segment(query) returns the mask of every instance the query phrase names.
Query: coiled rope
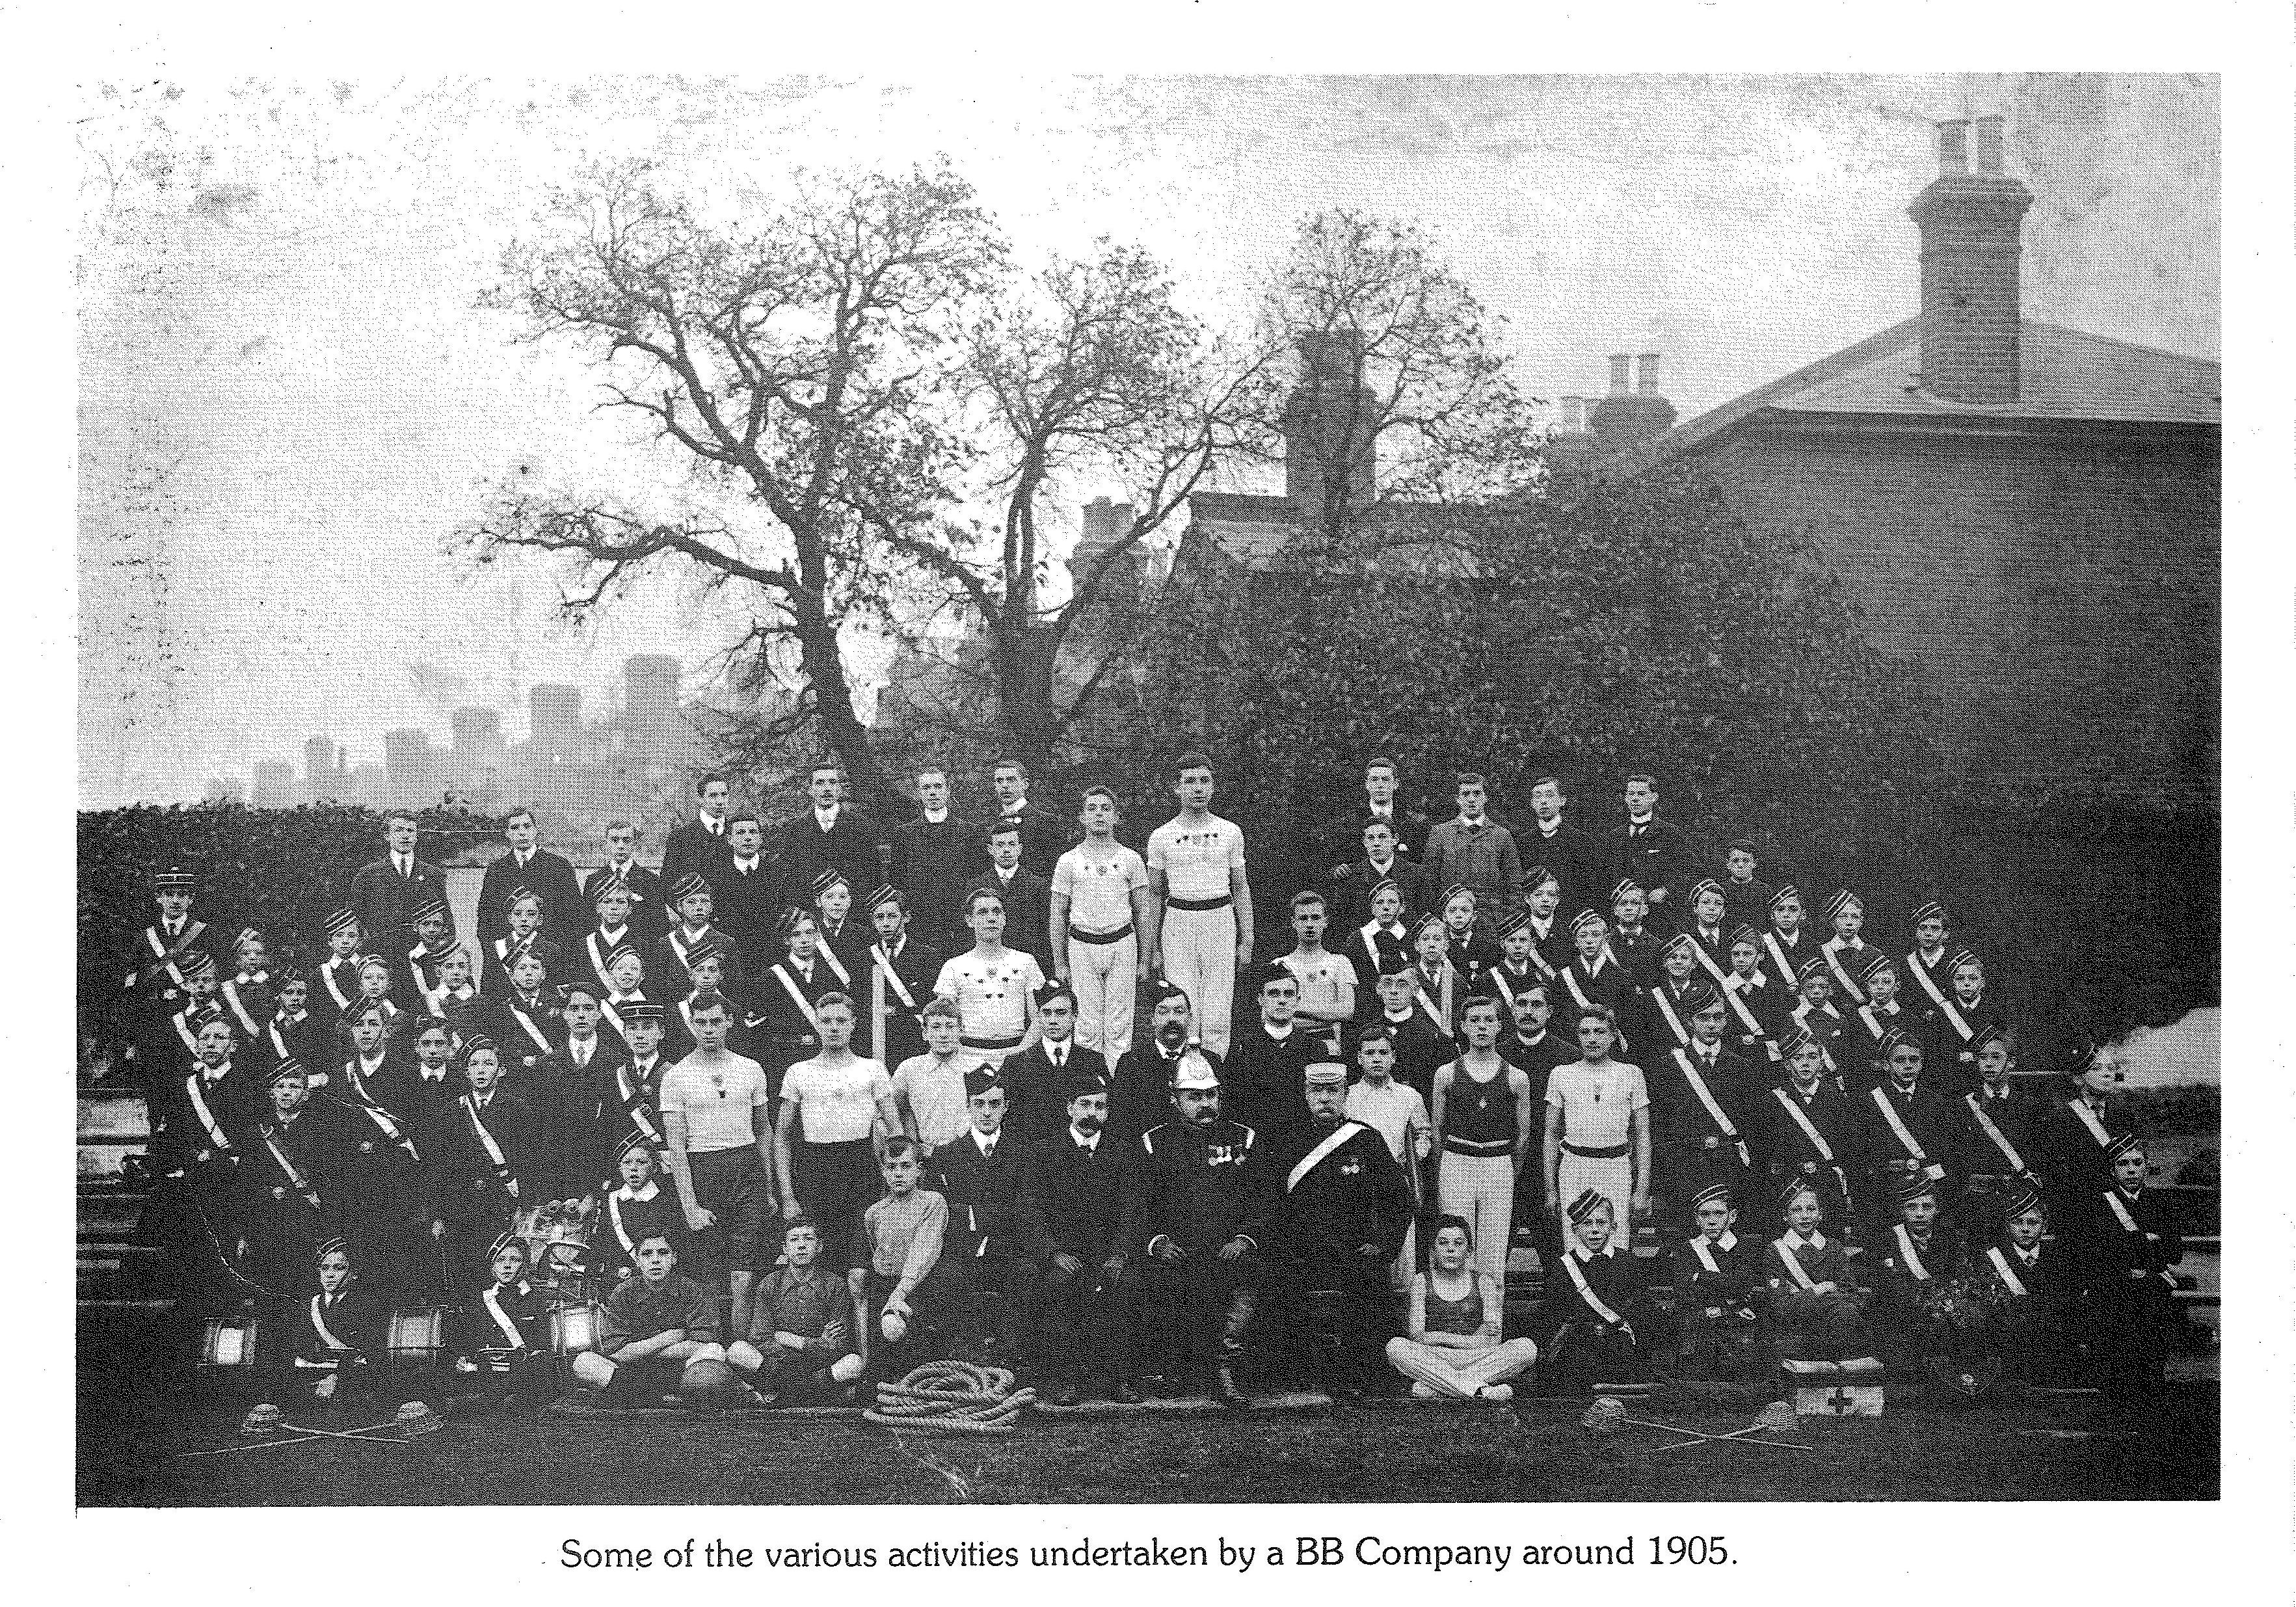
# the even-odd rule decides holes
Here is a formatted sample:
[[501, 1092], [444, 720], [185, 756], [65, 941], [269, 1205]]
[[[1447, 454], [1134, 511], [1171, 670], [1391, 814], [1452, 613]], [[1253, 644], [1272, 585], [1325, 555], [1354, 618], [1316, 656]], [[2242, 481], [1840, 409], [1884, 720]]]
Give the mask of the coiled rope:
[[922, 1364], [896, 1382], [880, 1382], [876, 1387], [874, 1405], [864, 1413], [865, 1420], [887, 1428], [959, 1433], [1011, 1433], [1021, 1412], [1037, 1399], [1033, 1388], [1015, 1389], [1015, 1375], [1006, 1369], [947, 1360]]

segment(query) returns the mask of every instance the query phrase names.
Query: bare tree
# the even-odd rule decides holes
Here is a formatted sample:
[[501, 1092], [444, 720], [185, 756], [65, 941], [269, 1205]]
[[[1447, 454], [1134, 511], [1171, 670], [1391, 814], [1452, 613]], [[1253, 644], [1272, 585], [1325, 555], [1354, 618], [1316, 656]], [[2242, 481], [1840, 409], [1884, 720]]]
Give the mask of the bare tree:
[[1264, 342], [1300, 350], [1302, 373], [1275, 428], [1262, 432], [1258, 449], [1284, 458], [1290, 490], [1315, 532], [1334, 545], [1358, 532], [1365, 508], [1385, 504], [1387, 530], [1421, 539], [1407, 510], [1488, 500], [1524, 490], [1538, 474], [1534, 400], [1516, 388], [1504, 346], [1505, 325], [1439, 259], [1418, 227], [1339, 210], [1309, 218], [1263, 300], [1259, 319]]
[[686, 573], [746, 613], [748, 625], [730, 655], [737, 690], [761, 702], [787, 665], [796, 684], [786, 710], [748, 735], [761, 742], [812, 729], [840, 756], [864, 799], [882, 798], [886, 787], [855, 711], [839, 633], [856, 616], [891, 617], [904, 583], [948, 559], [946, 518], [970, 454], [935, 400], [948, 383], [960, 313], [1003, 274], [1004, 243], [964, 182], [945, 166], [827, 183], [801, 178], [794, 200], [758, 225], [718, 225], [638, 168], [615, 170], [554, 200], [549, 237], [513, 247], [490, 303], [524, 315], [529, 339], [570, 341], [599, 365], [608, 408], [643, 416], [704, 490], [734, 493], [745, 515], [648, 516], [632, 498], [574, 499], [536, 490], [522, 472], [500, 483], [462, 540], [483, 560], [513, 549], [568, 556], [578, 578], [563, 607], [578, 615], [656, 569]]

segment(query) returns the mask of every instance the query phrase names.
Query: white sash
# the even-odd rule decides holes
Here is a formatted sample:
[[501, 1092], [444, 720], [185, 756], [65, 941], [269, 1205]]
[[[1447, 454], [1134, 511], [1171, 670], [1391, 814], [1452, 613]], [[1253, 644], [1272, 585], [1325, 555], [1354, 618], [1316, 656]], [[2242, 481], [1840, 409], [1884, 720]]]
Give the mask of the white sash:
[[509, 936], [496, 939], [494, 944], [500, 968], [506, 977], [516, 956], [531, 949], [539, 932], [529, 934], [513, 943]]
[[280, 1032], [276, 1018], [266, 1024], [265, 1034], [271, 1044], [278, 1059], [283, 1061], [289, 1057], [289, 1051]]
[[[690, 940], [682, 939], [679, 930], [674, 929], [667, 935], [682, 969], [691, 972], [691, 966], [689, 957], [692, 947], [700, 941], [699, 937]], [[707, 935], [710, 928], [704, 927], [701, 935]]]
[[357, 1102], [360, 1109], [372, 1119], [389, 1141], [403, 1148], [411, 1158], [420, 1164], [421, 1157], [411, 1139], [405, 1134], [387, 1110], [371, 1099], [356, 1077], [356, 1061], [346, 1064], [347, 1080], [361, 1097]]
[[1798, 972], [1774, 930], [1763, 933], [1762, 944], [1772, 960], [1776, 974], [1790, 988], [1798, 982]]
[[2068, 1108], [2087, 1130], [2099, 1147], [2108, 1146], [2112, 1139], [2086, 1100], [2077, 1098], [2068, 1101]]
[[1951, 998], [1941, 998], [1937, 1001], [1940, 1011], [1965, 1044], [1973, 1035], [1973, 1028], [1957, 1008]]
[[331, 964], [321, 967], [322, 978], [339, 1011], [347, 1012], [351, 1009], [354, 999], [357, 995], [357, 979], [359, 964], [358, 956], [353, 955], [345, 968], [351, 975], [353, 992], [347, 995], [336, 982], [337, 966]]
[[1866, 999], [1866, 993], [1850, 976], [1841, 957], [1840, 939], [1833, 939], [1821, 946], [1821, 951], [1836, 981], [1850, 1001], [1862, 1004]]
[[540, 1051], [546, 1056], [554, 1055], [555, 1051], [549, 1039], [536, 1021], [512, 1002], [508, 1008], [509, 1012]]
[[197, 1050], [196, 1034], [190, 1029], [184, 1013], [179, 1012], [170, 1019], [180, 1040], [188, 1051], [196, 1055]]
[[1876, 1012], [1875, 1007], [1869, 1001], [1859, 1006], [1857, 1013], [1878, 1044], [1892, 1028], [1885, 1027], [1882, 1023]]
[[291, 1186], [315, 1208], [322, 1203], [319, 1195], [279, 1144], [275, 1133], [266, 1127], [263, 1133], [265, 1145], [287, 1177]]
[[424, 972], [421, 962], [432, 955], [426, 943], [419, 943], [407, 952], [406, 958], [410, 971], [419, 982]]
[[1869, 1097], [1880, 1110], [1894, 1135], [1912, 1160], [1927, 1167], [1929, 1164], [1925, 1152], [1906, 1126], [1884, 1088], [1877, 1086], [1868, 1091]]
[[[188, 922], [175, 948], [171, 949], [162, 942], [157, 927], [149, 926], [144, 930], [144, 936], [154, 953], [155, 960], [167, 973], [172, 982], [178, 987], [185, 985], [184, 979], [177, 967], [176, 959], [205, 929], [203, 923]], [[144, 979], [141, 969], [129, 974], [125, 982], [126, 987], [134, 988]]]
[[2103, 1197], [2121, 1226], [2127, 1232], [2135, 1233], [2143, 1232], [2116, 1190], [2106, 1191]]
[[594, 976], [602, 986], [607, 984], [606, 950], [601, 947], [602, 932], [594, 930], [585, 937], [585, 950], [591, 961]]
[[636, 1126], [659, 1148], [666, 1145], [666, 1138], [647, 1114], [644, 1099], [640, 1090], [630, 1086], [629, 1076], [635, 1067], [627, 1062], [618, 1067], [616, 1076], [625, 1113], [632, 1117]]
[[1692, 941], [1698, 960], [1718, 987], [1726, 985], [1730, 973], [1693, 934]]
[[1931, 1281], [1931, 1275], [1922, 1261], [1906, 1224], [1901, 1222], [1892, 1229], [1904, 1265], [1915, 1280], [1921, 1281]]
[[1577, 965], [1568, 965], [1563, 968], [1562, 977], [1577, 1004], [1582, 1009], [1592, 1008], [1596, 1002], [1589, 997], [1578, 981]]
[[838, 978], [842, 989], [849, 992], [852, 985], [849, 974], [833, 951], [824, 942], [816, 947], [816, 959], [827, 964]]
[[609, 1218], [614, 1232], [627, 1256], [635, 1263], [636, 1245], [624, 1224], [620, 1206], [620, 1193], [619, 1190], [609, 1191], [607, 1199]]
[[325, 1297], [322, 1294], [311, 1297], [309, 1307], [310, 1321], [320, 1339], [332, 1351], [348, 1351], [351, 1347], [343, 1342], [326, 1323], [324, 1314]]
[[1693, 1252], [1707, 1273], [1718, 1277], [1722, 1272], [1711, 1250], [1709, 1241], [1702, 1233], [1690, 1241]]
[[2013, 1296], [2025, 1297], [2028, 1291], [1999, 1247], [1996, 1246], [1988, 1249], [1987, 1257], [2003, 1283]]
[[1439, 1032], [1447, 1037], [1450, 1035], [1451, 1028], [1446, 1022], [1442, 1012], [1434, 1001], [1430, 999], [1423, 987], [1414, 987], [1414, 995], [1417, 1005], [1423, 1009]]
[[186, 1088], [196, 1116], [209, 1135], [213, 1148], [218, 1150], [228, 1150], [232, 1146], [203, 1096], [201, 1087], [202, 1077], [199, 1072], [195, 1071], [186, 1081]]
[[626, 1026], [619, 1013], [614, 1008], [612, 1001], [601, 998], [599, 1004], [601, 1015], [618, 1034], [626, 1038]]
[[1690, 1041], [1690, 1034], [1668, 995], [1668, 992], [1663, 984], [1648, 990], [1679, 1045], [1685, 1044]]
[[1606, 1323], [1620, 1327], [1627, 1326], [1623, 1319], [1594, 1292], [1581, 1267], [1580, 1259], [1576, 1254], [1565, 1253], [1562, 1258], [1564, 1265], [1584, 1302]]
[[1802, 1266], [1784, 1236], [1772, 1241], [1772, 1248], [1775, 1250], [1792, 1280], [1803, 1292], [1816, 1293], [1815, 1284]]
[[1830, 1146], [1795, 1096], [1785, 1088], [1772, 1088], [1773, 1094], [1813, 1144], [1821, 1158], [1831, 1166], [1836, 1162]]
[[1775, 1043], [1766, 1032], [1742, 995], [1745, 980], [1734, 973], [1725, 983], [1723, 993], [1749, 1035], [1762, 1037], [1769, 1057], [1775, 1063], [1780, 1057]]
[[261, 1028], [240, 998], [234, 980], [223, 983], [222, 993], [240, 1022], [245, 1037], [251, 1040], [259, 1035]]
[[[1907, 967], [1934, 1004], [1942, 1010], [1951, 1009], [1948, 994], [1939, 986], [1915, 951], [1908, 953], [1906, 957]], [[1944, 960], [1945, 955], [1941, 951], [1940, 962]]]
[[819, 1030], [818, 1019], [813, 1003], [806, 995], [783, 964], [777, 963], [773, 968], [774, 974], [791, 1000], [797, 1004], [806, 1020], [817, 1034]]
[[899, 999], [904, 1007], [913, 1011], [918, 1008], [912, 992], [904, 985], [894, 968], [894, 962], [881, 944], [872, 947], [871, 952], [887, 984]]
[[1699, 1070], [1696, 1059], [1685, 1049], [1676, 1048], [1673, 1054], [1689, 1085], [1724, 1136], [1734, 1145], [1742, 1165], [1751, 1166], [1751, 1157], [1748, 1147]]
[[2021, 1175], [2027, 1170], [2018, 1152], [1999, 1128], [1984, 1111], [1981, 1095], [1966, 1093], [1963, 1098], [1979, 1128], [1997, 1149], [2008, 1164], [2011, 1175]]
[[504, 1154], [483, 1121], [474, 1095], [463, 1095], [461, 1100], [474, 1133], [487, 1154], [498, 1179], [515, 1199], [518, 1191], [517, 1181], [508, 1166]]
[[482, 1292], [481, 1298], [494, 1322], [507, 1340], [511, 1348], [521, 1350], [525, 1348], [524, 1339], [516, 1324], [501, 1307], [496, 1292], [499, 1285], [491, 1284]]
[[1370, 1131], [1361, 1124], [1351, 1121], [1342, 1121], [1335, 1130], [1323, 1140], [1292, 1167], [1286, 1179], [1285, 1189], [1287, 1193], [1295, 1191], [1306, 1175], [1357, 1132]]

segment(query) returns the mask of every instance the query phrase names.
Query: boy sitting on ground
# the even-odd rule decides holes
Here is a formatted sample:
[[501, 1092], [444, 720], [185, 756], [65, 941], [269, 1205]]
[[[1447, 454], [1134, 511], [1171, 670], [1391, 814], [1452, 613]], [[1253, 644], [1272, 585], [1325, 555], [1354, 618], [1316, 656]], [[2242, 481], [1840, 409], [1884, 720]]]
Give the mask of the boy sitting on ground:
[[677, 1254], [666, 1233], [653, 1232], [640, 1240], [635, 1251], [639, 1275], [621, 1282], [605, 1300], [597, 1349], [576, 1355], [572, 1364], [576, 1380], [600, 1392], [602, 1404], [624, 1409], [638, 1405], [645, 1395], [681, 1394], [707, 1379], [709, 1367], [723, 1368], [726, 1352], [718, 1341], [717, 1303], [697, 1282], [677, 1272]]
[[783, 1232], [783, 1264], [765, 1278], [755, 1300], [749, 1335], [727, 1347], [728, 1364], [751, 1383], [761, 1403], [790, 1402], [809, 1404], [849, 1400], [864, 1364], [856, 1348], [851, 1295], [844, 1277], [820, 1265], [821, 1236], [811, 1221], [800, 1216], [786, 1224]]

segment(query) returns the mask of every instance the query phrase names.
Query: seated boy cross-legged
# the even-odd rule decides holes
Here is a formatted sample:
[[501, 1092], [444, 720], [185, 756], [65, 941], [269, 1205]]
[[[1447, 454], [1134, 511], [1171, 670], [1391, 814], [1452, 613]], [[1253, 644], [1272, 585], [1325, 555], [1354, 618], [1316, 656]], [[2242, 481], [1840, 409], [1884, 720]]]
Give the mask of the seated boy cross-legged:
[[601, 1392], [605, 1403], [625, 1408], [637, 1404], [645, 1394], [687, 1393], [708, 1382], [710, 1367], [723, 1368], [727, 1357], [718, 1339], [717, 1302], [699, 1283], [677, 1272], [677, 1254], [666, 1233], [654, 1232], [639, 1240], [635, 1252], [639, 1274], [621, 1283], [606, 1299], [597, 1349], [576, 1355], [571, 1366], [578, 1380]]
[[728, 1364], [751, 1382], [762, 1403], [817, 1404], [847, 1400], [864, 1367], [857, 1351], [850, 1290], [844, 1277], [820, 1264], [821, 1239], [814, 1224], [801, 1216], [784, 1224], [783, 1233], [783, 1265], [765, 1278], [756, 1298], [749, 1333], [727, 1347]]

